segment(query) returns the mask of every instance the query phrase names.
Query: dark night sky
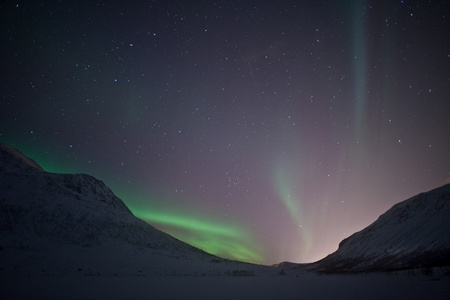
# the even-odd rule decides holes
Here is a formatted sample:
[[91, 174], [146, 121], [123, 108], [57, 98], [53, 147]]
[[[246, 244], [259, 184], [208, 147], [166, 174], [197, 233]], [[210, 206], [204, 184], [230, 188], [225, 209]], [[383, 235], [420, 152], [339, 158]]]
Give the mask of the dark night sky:
[[0, 141], [12, 145], [34, 159], [48, 171], [70, 173], [87, 173], [102, 179], [138, 217], [183, 240], [220, 256], [268, 264], [284, 261], [307, 262], [319, 259], [335, 250], [342, 239], [368, 225], [394, 204], [416, 194], [450, 182], [450, 74], [449, 7], [447, 1], [356, 1], [3, 1], [0, 5], [1, 40]]

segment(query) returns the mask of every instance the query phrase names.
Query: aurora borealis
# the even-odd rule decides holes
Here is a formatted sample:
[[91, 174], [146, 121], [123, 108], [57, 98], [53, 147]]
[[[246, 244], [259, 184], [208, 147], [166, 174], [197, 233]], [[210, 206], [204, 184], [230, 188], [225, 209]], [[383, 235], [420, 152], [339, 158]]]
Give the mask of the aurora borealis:
[[104, 181], [138, 217], [177, 238], [219, 256], [266, 264], [315, 261], [336, 250], [340, 241], [371, 223], [394, 204], [414, 195], [450, 182], [449, 6], [446, 1], [353, 1], [36, 1], [24, 2], [3, 1], [0, 5], [1, 42], [0, 141], [15, 147], [38, 162], [46, 171], [90, 174]]

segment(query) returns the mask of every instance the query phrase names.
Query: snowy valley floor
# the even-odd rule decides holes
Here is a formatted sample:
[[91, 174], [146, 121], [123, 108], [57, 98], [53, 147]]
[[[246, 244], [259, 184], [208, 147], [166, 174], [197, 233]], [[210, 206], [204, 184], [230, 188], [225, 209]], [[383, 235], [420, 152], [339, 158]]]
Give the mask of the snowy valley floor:
[[296, 275], [224, 276], [133, 276], [90, 276], [82, 275], [50, 276], [46, 275], [30, 277], [18, 276], [0, 276], [2, 299], [450, 299], [450, 280], [449, 276], [438, 279], [423, 275], [399, 275], [377, 274], [343, 275], [320, 275], [305, 273]]
[[183, 258], [174, 255], [169, 252], [154, 253], [131, 246], [99, 247], [85, 248], [81, 247], [59, 246], [47, 242], [47, 250], [36, 251], [28, 248], [21, 250], [17, 248], [5, 247], [0, 253], [0, 299], [450, 299], [450, 278], [448, 268], [441, 268], [425, 274], [421, 271], [407, 271], [395, 274], [320, 275], [300, 270], [284, 269], [285, 275], [280, 275], [282, 269], [215, 259], [208, 255], [190, 254]]

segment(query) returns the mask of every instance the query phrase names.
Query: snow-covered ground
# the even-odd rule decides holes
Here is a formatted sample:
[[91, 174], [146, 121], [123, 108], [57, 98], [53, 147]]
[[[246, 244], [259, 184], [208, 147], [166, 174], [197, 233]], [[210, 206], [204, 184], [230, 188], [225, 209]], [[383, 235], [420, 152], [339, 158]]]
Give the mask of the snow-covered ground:
[[450, 299], [450, 270], [443, 268], [420, 270], [412, 270], [395, 273], [374, 273], [321, 275], [299, 269], [286, 269], [248, 264], [219, 259], [206, 255], [199, 257], [194, 255], [181, 257], [171, 252], [148, 249], [125, 244], [119, 245], [104, 245], [92, 247], [66, 246], [58, 245], [47, 242], [38, 249], [26, 248], [18, 249], [4, 248], [0, 253], [1, 268], [0, 273], [0, 299], [7, 299]]
[[347, 275], [316, 275], [312, 273], [305, 273], [296, 275], [283, 275], [233, 276], [224, 275], [216, 276], [209, 275], [177, 276], [111, 276], [79, 275], [47, 276], [49, 275], [29, 276], [18, 275], [6, 276], [0, 274], [1, 294], [2, 299], [450, 299], [450, 280], [448, 276], [438, 280], [422, 275], [415, 276], [401, 275], [371, 274]]

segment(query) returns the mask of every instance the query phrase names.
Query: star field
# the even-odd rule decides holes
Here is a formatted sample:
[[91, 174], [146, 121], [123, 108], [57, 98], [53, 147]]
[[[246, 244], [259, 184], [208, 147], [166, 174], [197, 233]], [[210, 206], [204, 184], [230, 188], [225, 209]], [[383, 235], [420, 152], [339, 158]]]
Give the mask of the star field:
[[138, 217], [180, 239], [219, 256], [267, 264], [284, 261], [309, 262], [317, 260], [336, 250], [340, 241], [368, 225], [394, 204], [416, 194], [450, 182], [449, 5], [444, 1], [354, 1], [79, 1], [5, 2], [0, 5], [1, 42], [0, 141], [12, 145], [35, 160], [48, 171], [70, 173], [87, 173], [102, 179]]

